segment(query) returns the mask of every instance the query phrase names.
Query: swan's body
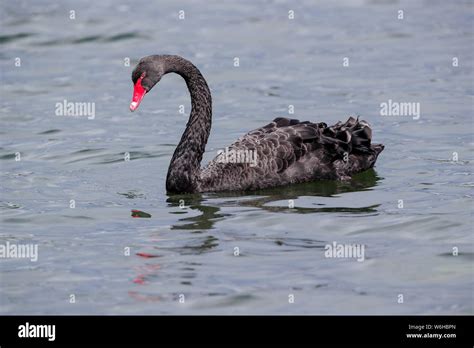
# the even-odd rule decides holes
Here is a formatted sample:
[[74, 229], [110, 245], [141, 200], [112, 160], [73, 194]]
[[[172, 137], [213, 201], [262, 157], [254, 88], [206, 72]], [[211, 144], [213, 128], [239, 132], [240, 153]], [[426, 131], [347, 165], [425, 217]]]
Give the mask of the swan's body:
[[[210, 131], [212, 115], [212, 103], [210, 91], [203, 76], [193, 64], [179, 56], [159, 55], [142, 58], [132, 74], [132, 79], [135, 85], [134, 97], [130, 107], [132, 111], [136, 109], [144, 95], [167, 73], [172, 72], [180, 74], [185, 80], [191, 95], [192, 109], [188, 123], [171, 161], [166, 182], [167, 191], [171, 193], [185, 193], [218, 191], [253, 190], [323, 179], [336, 180], [350, 179], [352, 175], [373, 167], [379, 154], [385, 148], [380, 144], [371, 145], [371, 129], [367, 122], [350, 117], [344, 124], [340, 122], [330, 127], [323, 123], [300, 122], [294, 119], [278, 118], [264, 127], [251, 131], [228, 147], [224, 154], [218, 155], [203, 169], [200, 165]], [[240, 163], [236, 163], [236, 158], [240, 157]]]

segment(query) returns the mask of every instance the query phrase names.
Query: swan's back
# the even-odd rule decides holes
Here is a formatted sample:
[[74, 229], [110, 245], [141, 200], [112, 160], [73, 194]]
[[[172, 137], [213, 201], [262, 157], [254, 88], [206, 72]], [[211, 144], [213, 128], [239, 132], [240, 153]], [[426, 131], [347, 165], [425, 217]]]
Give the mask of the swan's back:
[[[374, 166], [378, 155], [384, 148], [381, 144], [371, 144], [371, 128], [367, 122], [350, 117], [345, 123], [340, 122], [330, 127], [323, 123], [301, 122], [295, 119], [277, 118], [268, 125], [250, 132], [231, 145], [220, 155], [215, 158], [201, 171], [198, 189], [202, 192], [208, 191], [253, 190], [323, 179], [336, 180], [347, 180], [354, 174], [368, 169]], [[241, 160], [246, 163], [232, 163]]]

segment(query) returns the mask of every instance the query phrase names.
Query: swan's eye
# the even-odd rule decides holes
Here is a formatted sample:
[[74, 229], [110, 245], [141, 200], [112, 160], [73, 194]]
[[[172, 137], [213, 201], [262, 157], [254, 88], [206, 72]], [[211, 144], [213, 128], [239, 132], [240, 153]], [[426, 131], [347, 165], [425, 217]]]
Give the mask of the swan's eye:
[[143, 72], [140, 77], [142, 79], [147, 75], [145, 74], [147, 73]]

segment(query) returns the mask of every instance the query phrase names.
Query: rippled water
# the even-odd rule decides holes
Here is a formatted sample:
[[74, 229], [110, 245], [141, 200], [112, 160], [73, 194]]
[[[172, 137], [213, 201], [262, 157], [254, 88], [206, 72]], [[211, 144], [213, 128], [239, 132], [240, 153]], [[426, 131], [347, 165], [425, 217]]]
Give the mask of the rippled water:
[[[191, 313], [420, 314], [473, 313], [472, 153], [473, 81], [473, 6], [471, 1], [374, 1], [302, 2], [266, 1], [146, 2], [86, 1], [82, 2], [23, 1], [1, 2], [0, 209], [2, 216], [0, 242], [39, 245], [39, 260], [1, 259], [0, 310], [1, 314], [100, 313], [128, 314]], [[244, 133], [288, 112], [288, 105], [294, 105], [296, 118], [334, 123], [356, 113], [373, 125], [374, 141], [386, 144], [374, 170], [364, 173], [347, 183], [321, 182], [244, 194], [166, 195], [164, 182], [169, 161], [188, 117], [179, 113], [179, 104], [189, 113], [190, 103], [184, 82], [177, 76], [166, 76], [144, 100], [138, 112], [131, 114], [128, 109], [132, 91], [130, 72], [140, 57], [159, 53], [179, 54], [195, 62], [210, 83], [214, 102], [214, 122], [204, 161]], [[380, 103], [390, 100], [421, 103], [421, 118], [380, 116]], [[334, 242], [365, 245], [365, 260], [325, 258], [325, 246]], [[95, 102], [95, 118], [55, 116], [56, 102]], [[151, 214], [152, 218], [131, 218], [133, 208]], [[289, 9], [295, 12], [294, 20], [287, 19]], [[349, 58], [349, 67], [343, 67], [343, 57]], [[178, 19], [179, 11], [184, 10], [185, 20]], [[234, 58], [239, 57], [240, 67], [234, 67]], [[125, 152], [130, 152], [130, 161], [124, 161]], [[404, 19], [396, 19], [402, 9]]]

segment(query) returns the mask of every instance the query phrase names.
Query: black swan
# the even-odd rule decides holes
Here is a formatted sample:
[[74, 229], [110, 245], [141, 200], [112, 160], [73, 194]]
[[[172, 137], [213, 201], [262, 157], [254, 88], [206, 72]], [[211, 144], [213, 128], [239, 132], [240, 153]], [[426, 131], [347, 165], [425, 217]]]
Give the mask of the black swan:
[[344, 123], [339, 122], [329, 127], [324, 123], [301, 122], [297, 120], [280, 117], [275, 119], [271, 123], [250, 132], [239, 139], [214, 158], [206, 167], [201, 168], [200, 164], [210, 132], [212, 115], [212, 103], [210, 90], [201, 72], [189, 61], [177, 55], [151, 55], [141, 59], [132, 73], [134, 88], [133, 99], [130, 105], [131, 112], [136, 110], [143, 98], [165, 74], [173, 72], [183, 76], [190, 93], [192, 109], [186, 128], [174, 153], [167, 173], [166, 188], [168, 193], [188, 193], [222, 191], [238, 191], [254, 190], [324, 179], [331, 180], [348, 180], [354, 174], [373, 167], [379, 154], [385, 147], [381, 144], [371, 144], [371, 128], [367, 122], [351, 117]]

